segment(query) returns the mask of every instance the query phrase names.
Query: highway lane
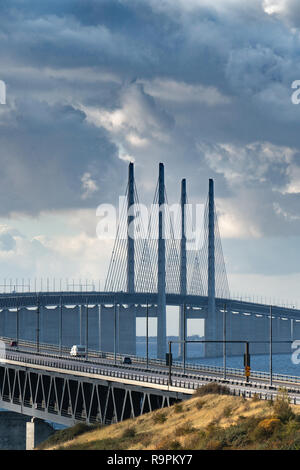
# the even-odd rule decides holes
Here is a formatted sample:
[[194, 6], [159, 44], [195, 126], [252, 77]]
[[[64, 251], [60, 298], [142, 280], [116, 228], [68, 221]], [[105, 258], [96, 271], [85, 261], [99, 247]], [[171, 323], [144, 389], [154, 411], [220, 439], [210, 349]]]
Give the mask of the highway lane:
[[[58, 354], [48, 354], [27, 349], [18, 350], [8, 347], [7, 352], [17, 357], [20, 361], [25, 358], [25, 360], [35, 359], [36, 360], [41, 359], [54, 361], [57, 368], [61, 367], [81, 365], [88, 367], [92, 367], [95, 373], [100, 373], [104, 371], [106, 375], [121, 372], [129, 374], [134, 373], [136, 378], [141, 381], [145, 378], [158, 380], [163, 378], [166, 384], [169, 378], [169, 372], [168, 367], [161, 365], [151, 365], [147, 368], [145, 364], [138, 364], [126, 365], [119, 362], [115, 364], [113, 360], [100, 358], [86, 361], [84, 358], [74, 358], [67, 354], [60, 356]], [[228, 375], [226, 381], [222, 379], [222, 375], [205, 371], [198, 371], [187, 369], [185, 374], [177, 368], [172, 368], [172, 382], [183, 381], [188, 384], [194, 384], [197, 382], [200, 386], [208, 381], [218, 381], [226, 384], [230, 387], [237, 387], [241, 390], [247, 390], [254, 387], [260, 390], [269, 388], [266, 380], [260, 379], [253, 379], [247, 384], [243, 376]], [[285, 382], [283, 383], [295, 394], [300, 394], [300, 384]], [[283, 385], [282, 381], [275, 381], [273, 386]]]
[[[124, 355], [116, 354], [116, 360], [113, 353], [106, 353], [94, 351], [89, 351], [87, 360], [83, 358], [72, 358], [70, 355], [70, 348], [64, 347], [62, 354], [58, 345], [50, 345], [40, 344], [38, 354], [36, 343], [25, 341], [19, 341], [19, 348], [10, 348], [9, 345], [11, 338], [2, 338], [5, 342], [8, 351], [13, 351], [26, 352], [39, 358], [41, 354], [51, 355], [51, 357], [60, 358], [70, 363], [76, 363], [81, 362], [92, 366], [96, 365], [108, 367], [108, 370], [112, 371], [117, 369], [124, 371], [139, 372], [144, 374], [163, 375], [167, 377], [169, 373], [168, 367], [161, 361], [154, 359], [149, 359], [149, 367], [147, 367], [145, 358], [131, 357], [132, 361], [132, 365], [126, 365], [122, 364]], [[197, 380], [204, 375], [211, 378], [222, 379], [224, 374], [223, 368], [219, 367], [212, 367], [199, 364], [195, 365], [187, 364], [185, 369], [186, 373], [184, 375], [182, 364], [178, 363], [172, 366], [172, 376], [184, 379], [191, 377], [195, 380]], [[300, 377], [295, 377], [273, 374], [273, 385], [292, 387], [297, 391], [300, 387]], [[250, 382], [255, 385], [268, 385], [269, 381], [269, 374], [252, 370]], [[244, 373], [243, 369], [227, 369], [226, 376], [229, 381], [232, 380], [245, 381]]]

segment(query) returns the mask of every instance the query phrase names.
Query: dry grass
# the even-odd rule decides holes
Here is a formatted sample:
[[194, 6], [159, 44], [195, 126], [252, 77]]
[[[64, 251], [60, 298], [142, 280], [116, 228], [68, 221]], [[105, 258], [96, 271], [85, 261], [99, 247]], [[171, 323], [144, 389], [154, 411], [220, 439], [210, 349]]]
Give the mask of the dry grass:
[[[188, 448], [195, 445], [199, 433], [211, 426], [212, 430], [216, 424], [220, 427], [225, 428], [238, 423], [242, 419], [257, 417], [263, 419], [271, 417], [274, 411], [266, 401], [245, 400], [244, 398], [225, 395], [216, 395], [210, 394], [188, 400], [172, 407], [146, 414], [135, 419], [129, 420], [94, 430], [76, 437], [72, 440], [51, 448], [67, 449], [76, 446], [80, 448], [92, 448], [100, 441], [111, 443], [124, 441], [127, 435], [126, 448], [131, 450], [135, 449]], [[299, 407], [292, 406], [294, 413], [300, 414]], [[218, 448], [219, 443], [212, 440], [211, 447]], [[164, 419], [159, 418], [163, 413]]]

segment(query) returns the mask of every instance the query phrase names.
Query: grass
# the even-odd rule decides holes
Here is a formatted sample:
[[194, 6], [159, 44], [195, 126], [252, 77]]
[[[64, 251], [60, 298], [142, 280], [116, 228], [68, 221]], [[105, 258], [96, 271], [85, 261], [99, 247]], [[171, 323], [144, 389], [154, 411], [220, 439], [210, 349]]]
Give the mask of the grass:
[[195, 392], [194, 396], [203, 396], [209, 394], [230, 394], [230, 391], [228, 387], [215, 382], [211, 382], [198, 388]]
[[283, 389], [272, 403], [257, 399], [253, 400], [224, 394], [224, 390], [219, 394], [213, 394], [210, 387], [206, 387], [206, 395], [201, 386], [200, 399], [198, 393], [189, 400], [179, 403], [174, 406], [143, 415], [137, 418], [100, 428], [78, 425], [65, 431], [60, 431], [49, 438], [40, 448], [49, 449], [124, 450], [156, 450], [176, 450], [185, 449], [189, 450], [206, 449], [214, 450], [239, 449], [300, 449], [300, 407], [290, 404], [286, 393]]
[[38, 447], [39, 449], [43, 449], [47, 446], [54, 446], [72, 440], [81, 435], [95, 430], [101, 427], [97, 425], [92, 425], [90, 426], [83, 423], [78, 423], [72, 427], [57, 431], [48, 438], [45, 442], [41, 443]]

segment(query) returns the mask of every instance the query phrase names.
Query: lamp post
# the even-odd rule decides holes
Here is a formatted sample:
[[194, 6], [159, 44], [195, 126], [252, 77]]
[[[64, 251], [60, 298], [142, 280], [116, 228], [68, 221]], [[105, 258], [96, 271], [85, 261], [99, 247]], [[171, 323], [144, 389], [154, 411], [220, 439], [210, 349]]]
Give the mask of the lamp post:
[[37, 315], [36, 338], [36, 345], [37, 351], [39, 354], [39, 342], [40, 324], [40, 303], [39, 294], [37, 297]]
[[224, 376], [224, 380], [226, 380], [226, 304], [224, 304], [223, 317], [223, 355], [223, 362]]
[[88, 300], [86, 297], [86, 360], [88, 360], [88, 325], [89, 327], [88, 322]]
[[62, 307], [63, 309], [62, 302], [62, 297], [60, 297], [60, 320], [59, 337], [59, 341], [60, 355], [62, 355], [62, 322], [63, 324], [62, 319]]
[[148, 343], [149, 333], [149, 312], [148, 307], [149, 309], [148, 300], [147, 298], [146, 318], [146, 359], [147, 369], [149, 366], [149, 347]]
[[183, 312], [184, 316], [183, 333], [184, 344], [183, 345], [183, 372], [185, 375], [186, 363], [186, 305], [184, 304]]
[[270, 386], [272, 386], [272, 368], [273, 370], [272, 363], [272, 353], [273, 355], [272, 347], [273, 339], [272, 322], [272, 306], [270, 306]]
[[116, 300], [114, 300], [114, 363], [116, 364], [117, 360], [116, 362], [116, 340], [117, 342], [116, 333], [116, 320], [117, 322], [116, 317]]
[[169, 341], [169, 386], [171, 386], [172, 385], [171, 370], [172, 363], [171, 358], [172, 357], [171, 354], [171, 347], [172, 341]]

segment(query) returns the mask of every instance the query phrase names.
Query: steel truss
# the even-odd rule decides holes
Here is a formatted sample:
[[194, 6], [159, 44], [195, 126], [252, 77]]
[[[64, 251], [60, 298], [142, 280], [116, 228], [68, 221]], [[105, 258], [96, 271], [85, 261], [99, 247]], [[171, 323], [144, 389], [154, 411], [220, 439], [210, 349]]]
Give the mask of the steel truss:
[[108, 424], [139, 416], [150, 411], [169, 406], [185, 398], [184, 394], [141, 387], [137, 387], [122, 383], [84, 377], [79, 377], [16, 366], [3, 363], [0, 367], [0, 407], [24, 414], [67, 425], [71, 425], [77, 422], [85, 422], [89, 424]]

